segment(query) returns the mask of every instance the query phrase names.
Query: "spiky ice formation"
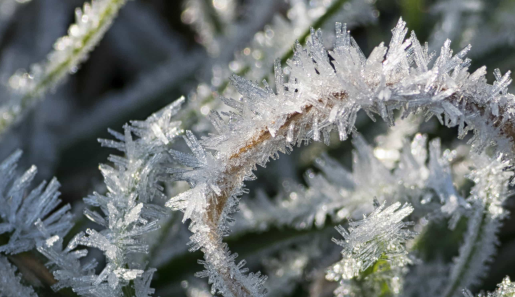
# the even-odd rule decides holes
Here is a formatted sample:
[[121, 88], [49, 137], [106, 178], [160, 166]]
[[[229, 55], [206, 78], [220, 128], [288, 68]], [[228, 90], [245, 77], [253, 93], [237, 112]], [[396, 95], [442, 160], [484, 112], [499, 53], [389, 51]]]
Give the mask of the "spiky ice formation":
[[23, 153], [20, 151], [16, 151], [0, 164], [0, 234], [10, 233], [9, 240], [6, 244], [0, 246], [0, 252], [8, 254], [16, 254], [33, 249], [38, 241], [44, 238], [35, 228], [34, 224], [40, 219], [51, 234], [62, 235], [66, 234], [73, 225], [71, 214], [69, 213], [70, 207], [68, 204], [59, 208], [58, 206], [61, 202], [58, 191], [59, 185], [58, 181], [54, 178], [50, 183], [42, 182], [35, 188], [29, 191], [30, 185], [36, 174], [37, 170], [34, 165], [23, 174], [18, 176], [16, 173], [17, 163]]
[[[515, 284], [513, 284], [508, 276], [506, 277], [505, 277], [501, 283], [496, 286], [498, 287], [494, 292], [490, 292], [486, 294], [482, 293], [478, 294], [477, 297], [511, 297], [515, 296]], [[464, 289], [463, 296], [468, 297], [474, 297], [474, 295], [469, 291]]]
[[[471, 74], [467, 71], [471, 61], [465, 58], [469, 46], [453, 56], [450, 46], [450, 41], [446, 41], [436, 59], [420, 43], [414, 34], [406, 40], [407, 29], [401, 19], [394, 29], [389, 49], [382, 44], [375, 48], [367, 60], [343, 25], [337, 24], [335, 48], [328, 52], [323, 45], [321, 31], [313, 31], [305, 49], [297, 43], [292, 60], [288, 60], [289, 80], [284, 82], [282, 66], [276, 63], [275, 69], [276, 93], [264, 81], [264, 88], [235, 75], [231, 82], [242, 96], [237, 100], [221, 98], [227, 105], [233, 108], [234, 112], [212, 113], [211, 119], [218, 133], [204, 138], [199, 143], [193, 135], [187, 137], [194, 155], [175, 154], [175, 158], [182, 166], [173, 179], [189, 181], [192, 189], [171, 200], [167, 206], [183, 210], [192, 221], [190, 228], [194, 233], [192, 237], [193, 247], [204, 251], [210, 277], [217, 279], [215, 289], [229, 296], [241, 294], [259, 295], [260, 282], [248, 282], [247, 278], [239, 274], [240, 268], [233, 262], [221, 239], [228, 232], [229, 215], [234, 212], [245, 180], [254, 178], [252, 171], [259, 165], [264, 166], [270, 158], [277, 158], [280, 152], [288, 152], [296, 145], [312, 141], [328, 141], [330, 130], [337, 129], [341, 140], [345, 140], [354, 129], [357, 112], [362, 109], [371, 116], [378, 114], [388, 123], [394, 123], [393, 111], [401, 109], [403, 117], [423, 111], [428, 117], [435, 116], [446, 126], [459, 128], [459, 137], [464, 137], [471, 129], [475, 134], [471, 141], [473, 149], [480, 151], [492, 145], [506, 158], [512, 157], [513, 139], [515, 132], [513, 117], [513, 95], [508, 93], [507, 87], [511, 81], [508, 73], [503, 76], [498, 70], [494, 71], [496, 80], [492, 86], [486, 82], [484, 66]], [[456, 208], [458, 199], [454, 199], [448, 209]]]
[[372, 204], [374, 197], [381, 202], [405, 201], [416, 204], [418, 217], [429, 214], [433, 217], [453, 217], [452, 223], [456, 222], [462, 211], [468, 208], [468, 204], [458, 193], [453, 184], [449, 161], [441, 151], [438, 139], [431, 141], [427, 150], [427, 135], [417, 134], [410, 143], [404, 139], [404, 145], [401, 145], [401, 150], [389, 150], [390, 153], [394, 153], [399, 161], [394, 168], [386, 167], [390, 160], [381, 160], [376, 157], [376, 151], [384, 151], [381, 146], [371, 148], [359, 134], [354, 134], [353, 171], [350, 172], [336, 161], [324, 155], [317, 160], [315, 165], [323, 174], [317, 174], [309, 170], [305, 175], [305, 181], [309, 187], [307, 189], [300, 185], [288, 185], [287, 190], [279, 194], [276, 199], [271, 199], [260, 191], [254, 199], [240, 202], [240, 211], [235, 218], [237, 222], [233, 228], [237, 232], [252, 229], [264, 230], [272, 226], [292, 226], [299, 229], [309, 228], [314, 224], [319, 228], [323, 227], [329, 215], [336, 223], [347, 217], [357, 219], [373, 210]]
[[[62, 244], [62, 237], [54, 236], [47, 239], [45, 243], [40, 245], [39, 249], [56, 267], [54, 275], [59, 282], [55, 289], [70, 287], [80, 295], [104, 297], [113, 296], [122, 296], [124, 288], [130, 286], [133, 281], [136, 297], [146, 297], [154, 293], [149, 284], [155, 269], [144, 270], [146, 266], [134, 259], [133, 254], [148, 253], [148, 246], [142, 238], [149, 233], [159, 228], [158, 221], [165, 216], [164, 208], [150, 203], [153, 199], [164, 198], [163, 187], [158, 183], [166, 177], [166, 168], [172, 160], [169, 153], [169, 147], [181, 132], [180, 123], [172, 120], [185, 98], [181, 98], [143, 121], [134, 121], [124, 126], [124, 134], [109, 130], [117, 140], [100, 140], [101, 145], [117, 149], [124, 153], [124, 157], [112, 155], [108, 158], [115, 166], [104, 165], [100, 166], [108, 192], [105, 196], [95, 192], [83, 200], [90, 206], [100, 208], [103, 214], [87, 208], [84, 213], [90, 220], [105, 228], [101, 231], [89, 229], [76, 235], [63, 251]], [[78, 259], [85, 256], [85, 250], [73, 251], [79, 244], [100, 249], [106, 257], [107, 264], [99, 275], [95, 275], [92, 270], [95, 265], [91, 264], [81, 267]], [[42, 233], [50, 234], [40, 227]]]
[[110, 26], [121, 8], [128, 0], [94, 0], [89, 3], [85, 3], [83, 9], [77, 8], [75, 12], [75, 23], [68, 28], [68, 35], [59, 38], [54, 45], [54, 50], [49, 53], [45, 61], [32, 65], [29, 72], [21, 70], [14, 74], [9, 80], [9, 86], [12, 92], [12, 97], [4, 106], [0, 107], [0, 134], [21, 118], [45, 93], [54, 88], [65, 79], [67, 74], [77, 72], [79, 64], [86, 60], [90, 51], [96, 46]]
[[397, 202], [385, 208], [385, 204], [378, 205], [374, 211], [360, 221], [350, 221], [348, 231], [340, 225], [336, 227], [339, 233], [343, 236], [343, 240], [333, 238], [334, 242], [343, 247], [342, 253], [343, 259], [331, 268], [328, 274], [340, 275], [337, 279], [344, 278], [348, 279], [358, 275], [359, 272], [364, 271], [380, 259], [387, 261], [391, 267], [401, 267], [406, 265], [411, 262], [407, 255], [405, 244], [408, 240], [413, 239], [416, 233], [406, 229], [410, 224], [402, 221], [414, 210], [410, 205], [405, 205], [401, 207], [401, 203]]
[[479, 284], [480, 279], [486, 275], [489, 263], [495, 253], [498, 242], [497, 235], [502, 224], [502, 219], [506, 217], [507, 212], [503, 207], [503, 203], [512, 193], [509, 189], [509, 181], [513, 176], [513, 172], [505, 170], [510, 163], [499, 158], [491, 158], [485, 155], [473, 156], [475, 167], [468, 177], [475, 183], [471, 191], [471, 196], [467, 199], [472, 207], [468, 220], [468, 227], [464, 237], [464, 241], [459, 251], [459, 256], [454, 259], [454, 264], [451, 269], [449, 280], [442, 296], [450, 297], [455, 296], [460, 296], [462, 290]]
[[16, 273], [16, 268], [10, 264], [7, 258], [0, 256], [0, 296], [11, 297], [37, 297], [37, 295], [32, 288], [24, 285], [20, 283], [21, 279], [20, 275]]

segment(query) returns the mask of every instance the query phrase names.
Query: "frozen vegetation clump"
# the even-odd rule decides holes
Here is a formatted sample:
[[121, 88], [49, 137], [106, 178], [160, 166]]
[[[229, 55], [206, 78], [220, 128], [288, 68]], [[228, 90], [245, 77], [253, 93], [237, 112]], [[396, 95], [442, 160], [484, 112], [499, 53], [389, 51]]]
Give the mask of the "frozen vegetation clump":
[[[95, 297], [206, 296], [245, 297], [255, 296], [500, 297], [515, 296], [515, 287], [510, 279], [515, 258], [513, 235], [502, 226], [509, 226], [515, 163], [515, 96], [510, 91], [510, 70], [495, 69], [492, 75], [466, 56], [495, 64], [494, 51], [515, 46], [509, 32], [515, 25], [506, 13], [515, 14], [515, 6], [505, 0], [490, 6], [482, 1], [448, 0], [425, 5], [421, 1], [321, 0], [292, 0], [284, 1], [188, 0], [165, 4], [155, 1], [95, 0], [76, 9], [66, 36], [53, 41], [53, 49], [41, 63], [16, 55], [31, 27], [17, 20], [27, 18], [47, 32], [41, 40], [54, 40], [59, 35], [52, 23], [68, 24], [54, 15], [55, 0], [21, 1], [0, 0], [1, 73], [0, 138], [0, 296], [80, 296]], [[111, 137], [98, 139], [99, 145], [116, 151], [92, 173], [98, 159], [106, 154], [89, 146], [90, 135], [105, 136], [95, 128], [107, 129]], [[161, 10], [181, 8], [182, 35], [176, 34]], [[125, 73], [111, 78], [106, 62], [119, 54], [124, 60], [112, 73]], [[422, 43], [407, 25], [411, 24], [433, 43]], [[102, 98], [80, 103], [80, 90]], [[36, 60], [46, 55], [40, 49], [22, 52]], [[385, 5], [401, 9], [395, 19]], [[108, 58], [89, 53], [98, 46], [99, 55], [112, 50]], [[385, 37], [385, 24], [392, 24], [391, 37]], [[163, 99], [183, 93], [187, 94], [164, 104]], [[32, 63], [29, 72], [12, 68]], [[106, 127], [125, 122], [120, 132]], [[468, 43], [481, 43], [477, 52]], [[358, 28], [355, 40], [349, 30]], [[369, 48], [380, 37], [384, 40]]]

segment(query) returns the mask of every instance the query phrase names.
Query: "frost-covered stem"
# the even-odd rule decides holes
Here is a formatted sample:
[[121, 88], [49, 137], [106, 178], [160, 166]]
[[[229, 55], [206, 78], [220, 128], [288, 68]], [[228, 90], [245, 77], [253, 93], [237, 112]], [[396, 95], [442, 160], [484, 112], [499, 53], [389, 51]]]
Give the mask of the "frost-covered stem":
[[481, 277], [485, 276], [487, 267], [486, 264], [492, 260], [492, 256], [495, 252], [498, 243], [497, 234], [501, 225], [501, 221], [506, 215], [503, 205], [504, 201], [511, 194], [508, 190], [508, 181], [511, 174], [505, 171], [507, 163], [503, 163], [496, 160], [488, 164], [476, 156], [474, 160], [478, 169], [472, 172], [471, 176], [476, 184], [471, 191], [471, 196], [470, 200], [473, 207], [473, 212], [469, 218], [468, 224], [468, 228], [465, 234], [465, 238], [459, 252], [459, 256], [454, 260], [455, 264], [452, 268], [449, 280], [442, 296], [447, 297], [460, 296], [461, 289], [462, 290], [478, 284]]
[[76, 72], [78, 65], [86, 59], [89, 53], [101, 39], [111, 24], [117, 13], [128, 0], [99, 0], [84, 4], [84, 9], [76, 9], [76, 22], [70, 26], [67, 36], [61, 38], [56, 42], [54, 50], [47, 57], [46, 61], [41, 63], [32, 65], [30, 73], [17, 73], [10, 78], [9, 82], [15, 96], [20, 96], [14, 100], [18, 102], [11, 103], [2, 114], [0, 118], [0, 133], [3, 133], [6, 129], [20, 118], [20, 116], [48, 91], [64, 80], [67, 74]]
[[[242, 175], [244, 175], [256, 165], [243, 162], [250, 155], [255, 155], [262, 145], [266, 144], [267, 141], [274, 141], [282, 142], [287, 136], [290, 124], [296, 121], [300, 121], [304, 116], [308, 116], [313, 106], [306, 106], [303, 113], [293, 113], [288, 115], [286, 121], [277, 132], [276, 137], [272, 136], [269, 130], [264, 130], [252, 135], [247, 139], [242, 139], [242, 144], [237, 152], [229, 157], [229, 162], [226, 167], [223, 178], [220, 183], [220, 187], [222, 190], [222, 195], [220, 196], [213, 197], [216, 202], [214, 208], [207, 212], [208, 216], [208, 222], [216, 226], [218, 225], [218, 221], [225, 208], [225, 204], [230, 196], [235, 187], [239, 187], [239, 185], [234, 184], [232, 181], [240, 179]], [[340, 93], [332, 95], [343, 100], [346, 96], [345, 93]], [[311, 127], [304, 128], [309, 131]], [[299, 133], [296, 130], [294, 134]], [[279, 136], [285, 136], [283, 138]]]
[[[270, 142], [282, 143], [290, 133], [290, 125], [295, 122], [301, 122], [303, 118], [311, 118], [310, 113], [317, 109], [312, 105], [307, 105], [302, 108], [303, 112], [299, 113], [295, 112], [287, 115], [285, 123], [280, 127], [273, 137], [269, 130], [264, 129], [252, 135], [246, 139], [241, 139], [241, 144], [238, 150], [228, 158], [228, 163], [218, 184], [222, 194], [218, 197], [215, 193], [207, 200], [212, 202], [206, 214], [205, 222], [211, 229], [208, 234], [213, 244], [212, 248], [219, 249], [220, 236], [217, 232], [221, 218], [228, 200], [234, 191], [241, 187], [241, 184], [234, 181], [241, 181], [254, 167], [255, 163], [247, 163], [246, 159], [250, 156], [257, 156], [262, 147], [270, 145]], [[504, 133], [500, 136], [512, 139], [515, 134], [515, 129], [511, 123], [507, 122], [500, 128]], [[473, 100], [465, 100], [468, 104], [462, 105], [464, 114], [468, 111], [481, 110], [482, 108], [471, 102]], [[347, 95], [344, 91], [331, 94], [330, 97], [343, 101], [347, 100]], [[454, 94], [445, 100], [454, 101], [459, 101], [463, 100], [459, 94]], [[310, 131], [312, 127], [311, 122], [302, 128], [305, 131]], [[234, 284], [234, 280], [227, 275], [224, 275], [230, 284]], [[325, 106], [330, 112], [333, 105], [329, 104]], [[297, 127], [292, 134], [296, 135], [300, 132]], [[495, 119], [495, 115], [489, 114], [490, 119]], [[452, 292], [457, 289], [453, 287]], [[318, 101], [322, 102], [322, 98]], [[446, 296], [454, 296], [452, 294]]]
[[[265, 83], [263, 88], [240, 77], [233, 77], [231, 81], [243, 98], [236, 100], [220, 98], [237, 112], [224, 114], [230, 119], [226, 123], [220, 113], [212, 113], [211, 120], [219, 134], [206, 137], [199, 143], [191, 132], [187, 132], [187, 142], [195, 156], [185, 156], [174, 152], [174, 158], [192, 170], [171, 169], [174, 179], [187, 181], [192, 188], [167, 202], [167, 206], [185, 211], [184, 220], [192, 218], [192, 242], [205, 253], [207, 274], [215, 284], [214, 288], [224, 293], [240, 276], [233, 277], [234, 282], [226, 283], [217, 271], [237, 273], [241, 266], [234, 263], [221, 238], [229, 232], [228, 222], [237, 205], [237, 197], [242, 194], [243, 181], [254, 178], [253, 171], [257, 165], [264, 166], [270, 158], [278, 158], [278, 152], [287, 152], [304, 142], [328, 140], [330, 131], [336, 128], [342, 141], [355, 129], [357, 112], [362, 109], [370, 115], [379, 114], [387, 123], [394, 124], [393, 110], [401, 110], [403, 118], [415, 112], [425, 112], [427, 116], [435, 116], [447, 127], [459, 126], [459, 137], [464, 137], [470, 129], [474, 131], [473, 148], [478, 151], [493, 144], [497, 145], [497, 153], [507, 159], [512, 157], [515, 132], [512, 109], [515, 96], [508, 93], [509, 73], [502, 76], [497, 69], [494, 73], [496, 80], [493, 85], [487, 85], [484, 66], [473, 73], [468, 73], [469, 59], [464, 59], [469, 47], [453, 55], [448, 40], [443, 46], [436, 61], [420, 43], [414, 34], [405, 41], [407, 30], [401, 19], [394, 30], [389, 50], [382, 43], [374, 49], [367, 60], [344, 26], [337, 24], [335, 49], [328, 52], [323, 45], [321, 33], [313, 30], [306, 49], [297, 44], [293, 58], [288, 63], [290, 74], [288, 82], [283, 82], [283, 70], [278, 62], [275, 66], [276, 93]], [[241, 286], [248, 281], [241, 277]], [[211, 149], [215, 154], [205, 152]]]
[[[250, 170], [256, 164], [245, 164], [243, 161], [250, 155], [254, 155], [262, 146], [270, 144], [267, 141], [272, 141], [283, 142], [289, 132], [289, 128], [292, 123], [302, 121], [303, 118], [309, 118], [311, 110], [316, 108], [312, 105], [305, 105], [302, 113], [295, 112], [287, 115], [285, 123], [278, 129], [275, 136], [272, 136], [269, 130], [265, 129], [251, 135], [246, 139], [241, 139], [241, 144], [239, 150], [235, 153], [231, 155], [222, 179], [219, 185], [222, 190], [222, 195], [213, 197], [214, 199], [209, 201], [216, 201], [213, 208], [207, 212], [208, 216], [208, 222], [216, 226], [219, 219], [225, 207], [227, 201], [235, 187], [240, 186], [233, 183], [232, 181], [236, 180]], [[515, 138], [515, 126], [509, 121], [504, 122], [502, 112], [497, 116], [477, 105], [468, 98], [462, 98], [458, 92], [443, 100], [457, 103], [462, 102], [467, 103], [461, 105], [464, 113], [479, 111], [483, 113], [493, 122], [495, 127], [499, 127], [502, 132], [499, 136], [507, 138], [514, 142]], [[330, 94], [328, 97], [344, 102], [348, 98], [346, 92], [342, 92]], [[329, 104], [325, 106], [328, 112], [333, 108], [334, 104]], [[309, 123], [307, 127], [303, 127], [305, 131], [310, 131], [312, 128]], [[293, 134], [299, 134], [297, 126]], [[319, 99], [323, 103], [326, 99]]]
[[469, 269], [471, 262], [476, 259], [476, 254], [482, 246], [480, 244], [485, 232], [489, 232], [490, 230], [485, 228], [487, 217], [485, 210], [489, 206], [485, 205], [485, 207], [478, 207], [470, 219], [469, 226], [473, 226], [472, 230], [468, 230], [468, 235], [466, 240], [469, 241], [463, 254], [460, 254], [457, 264], [452, 273], [450, 282], [447, 286], [443, 296], [446, 297], [458, 296], [463, 288], [461, 285], [466, 273]]
[[[242, 296], [252, 296], [252, 290], [242, 283], [238, 283], [231, 275], [229, 269], [224, 269], [224, 267], [217, 267], [219, 275], [222, 277], [226, 285], [230, 292], [234, 296], [240, 296], [240, 292], [243, 292], [245, 294]], [[223, 247], [221, 243], [222, 242], [219, 234], [212, 230], [217, 230], [213, 228], [213, 229], [209, 230], [207, 234], [209, 239], [213, 244], [213, 250], [215, 253], [211, 256], [210, 253], [206, 253], [206, 258], [209, 262], [212, 256], [215, 259], [220, 256], [227, 258], [223, 255], [221, 255], [216, 251], [223, 251]]]

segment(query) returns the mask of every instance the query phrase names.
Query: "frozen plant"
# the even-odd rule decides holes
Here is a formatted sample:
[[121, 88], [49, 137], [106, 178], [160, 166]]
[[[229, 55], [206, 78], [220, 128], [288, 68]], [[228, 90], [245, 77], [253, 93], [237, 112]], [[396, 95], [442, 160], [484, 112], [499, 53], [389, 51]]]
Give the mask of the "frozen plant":
[[[367, 57], [347, 29], [353, 24], [363, 24], [380, 16], [372, 1], [290, 1], [285, 11], [292, 22], [268, 26], [246, 47], [239, 37], [225, 45], [231, 36], [251, 32], [250, 26], [241, 32], [233, 23], [240, 18], [260, 22], [264, 20], [238, 14], [241, 1], [191, 1], [186, 1], [182, 19], [195, 27], [207, 52], [199, 63], [185, 64], [189, 74], [199, 67], [213, 73], [210, 85], [202, 83], [183, 110], [186, 99], [182, 97], [142, 120], [129, 121], [120, 132], [108, 130], [115, 140], [99, 139], [100, 145], [120, 151], [99, 167], [104, 182], [84, 200], [82, 211], [89, 224], [79, 219], [74, 226], [68, 205], [61, 207], [56, 179], [28, 191], [30, 182], [35, 178], [35, 167], [19, 175], [15, 165], [22, 155], [17, 151], [0, 164], [0, 267], [0, 293], [6, 295], [68, 295], [107, 297], [173, 296], [182, 293], [191, 296], [291, 296], [304, 289], [314, 296], [472, 296], [488, 275], [499, 241], [500, 228], [508, 213], [515, 142], [515, 96], [509, 92], [510, 72], [493, 71], [494, 82], [489, 84], [485, 66], [470, 72], [469, 46], [455, 53], [448, 38], [436, 54], [409, 32], [402, 18], [395, 25], [388, 47], [382, 41]], [[99, 40], [125, 1], [98, 0], [76, 12], [76, 21], [45, 64], [39, 64], [30, 73], [12, 77], [10, 83], [21, 92], [1, 114], [6, 128], [37, 98], [72, 72]], [[269, 188], [247, 182], [262, 177], [261, 167], [278, 158], [290, 173], [272, 202]], [[296, 155], [284, 156], [313, 141], [330, 147], [318, 150], [314, 168], [306, 172], [306, 187], [296, 180]], [[429, 133], [417, 133], [430, 118], [470, 141], [471, 151], [458, 151], [459, 145]], [[325, 41], [318, 27], [336, 15], [347, 18], [349, 25], [336, 22], [332, 46]], [[332, 144], [353, 138], [352, 171], [342, 164], [348, 154], [334, 154]], [[392, 129], [378, 137], [365, 115], [375, 122], [378, 116]], [[491, 296], [512, 294], [512, 283], [507, 278]], [[273, 34], [287, 34], [280, 30], [295, 32], [277, 44]], [[200, 255], [201, 272], [187, 261]], [[229, 63], [230, 58], [241, 45], [243, 55]], [[227, 68], [239, 72], [230, 76], [230, 88], [226, 86]], [[137, 94], [123, 107], [131, 108]], [[114, 104], [100, 115], [117, 110]], [[168, 77], [153, 90], [164, 88]], [[244, 197], [259, 187], [259, 194]], [[435, 229], [442, 240], [433, 239]], [[273, 81], [253, 82], [268, 77]]]
[[[373, 112], [380, 115], [386, 122], [393, 123], [393, 111], [402, 108], [404, 115], [422, 111], [435, 116], [446, 126], [458, 126], [462, 138], [470, 130], [474, 131], [473, 146], [478, 152], [494, 143], [498, 152], [506, 157], [513, 156], [510, 131], [512, 95], [506, 92], [511, 79], [495, 71], [496, 81], [493, 86], [486, 83], [484, 77], [486, 73], [482, 67], [471, 75], [467, 71], [470, 60], [464, 59], [469, 47], [454, 55], [450, 49], [450, 40], [445, 43], [434, 63], [426, 47], [422, 47], [414, 34], [404, 41], [407, 30], [401, 19], [393, 31], [393, 36], [389, 50], [382, 44], [366, 59], [343, 25], [337, 24], [335, 48], [327, 54], [322, 42], [322, 32], [313, 30], [306, 49], [297, 44], [293, 58], [288, 62], [290, 70], [289, 81], [285, 82], [280, 67], [276, 66], [276, 93], [266, 85], [262, 88], [240, 77], [233, 77], [232, 83], [243, 96], [242, 100], [225, 100], [236, 112], [226, 113], [232, 120], [224, 124], [223, 117], [215, 112], [211, 119], [219, 134], [203, 138], [200, 142], [190, 132], [186, 142], [193, 152], [191, 156], [177, 154], [176, 161], [191, 170], [174, 170], [174, 179], [187, 181], [193, 188], [171, 199], [167, 206], [185, 211], [185, 219], [191, 219], [192, 240], [196, 249], [202, 249], [207, 260], [203, 263], [208, 270], [201, 275], [209, 277], [214, 286], [214, 291], [236, 296], [240, 294], [260, 295], [261, 278], [241, 274], [241, 265], [236, 265], [221, 238], [227, 233], [229, 217], [236, 207], [245, 180], [254, 178], [252, 172], [256, 165], [265, 165], [269, 159], [278, 157], [278, 152], [286, 152], [293, 149], [293, 145], [311, 140], [327, 142], [330, 130], [337, 129], [341, 140], [345, 140], [353, 128], [358, 110], [363, 109], [372, 117]], [[491, 117], [500, 117], [501, 126], [492, 122]], [[484, 112], [477, 112], [480, 107]]]
[[340, 225], [336, 228], [344, 239], [333, 239], [334, 242], [343, 247], [342, 253], [343, 259], [341, 262], [333, 266], [329, 274], [347, 275], [349, 278], [355, 276], [360, 272], [365, 270], [380, 259], [387, 261], [390, 266], [405, 266], [411, 262], [403, 245], [409, 240], [415, 237], [414, 233], [405, 229], [408, 224], [402, 220], [410, 214], [413, 210], [412, 206], [406, 205], [402, 206], [399, 202], [385, 208], [384, 204], [375, 206], [377, 207], [368, 217], [364, 217], [362, 221], [350, 222], [349, 231]]
[[29, 192], [28, 190], [29, 186], [35, 177], [37, 170], [35, 166], [33, 166], [20, 176], [16, 175], [17, 163], [21, 156], [21, 151], [16, 151], [9, 157], [0, 164], [0, 173], [2, 177], [0, 184], [0, 216], [2, 220], [0, 224], [0, 234], [10, 233], [9, 239], [7, 243], [0, 245], [0, 253], [11, 254], [16, 254], [30, 250], [36, 246], [37, 242], [46, 238], [34, 228], [34, 224], [39, 220], [47, 228], [50, 233], [62, 236], [67, 233], [72, 226], [72, 219], [69, 211], [71, 205], [66, 205], [56, 209], [61, 202], [58, 191], [59, 185], [58, 181], [54, 178], [49, 183], [43, 182]]
[[[511, 281], [509, 277], [507, 277], [503, 279], [503, 280], [499, 285], [498, 283], [498, 287], [494, 292], [485, 294], [482, 293], [477, 296], [481, 297], [510, 297], [515, 295], [515, 287], [514, 285]], [[474, 296], [470, 291], [466, 290], [462, 294], [466, 297], [472, 297]]]
[[3, 103], [0, 109], [2, 116], [0, 120], [0, 133], [4, 132], [35, 104], [38, 99], [65, 79], [67, 74], [77, 72], [80, 63], [87, 59], [89, 53], [101, 39], [113, 21], [119, 10], [128, 0], [97, 0], [90, 3], [85, 3], [83, 9], [77, 8], [75, 12], [75, 23], [68, 28], [68, 35], [59, 38], [54, 45], [54, 50], [49, 53], [45, 61], [31, 66], [29, 73], [21, 69], [9, 79], [9, 89], [12, 98]]
[[3, 296], [12, 296], [29, 297], [33, 297], [37, 296], [32, 288], [25, 286], [20, 283], [21, 276], [16, 274], [16, 268], [12, 266], [6, 258], [0, 255], [0, 267], [3, 272], [2, 277], [0, 277], [0, 293]]

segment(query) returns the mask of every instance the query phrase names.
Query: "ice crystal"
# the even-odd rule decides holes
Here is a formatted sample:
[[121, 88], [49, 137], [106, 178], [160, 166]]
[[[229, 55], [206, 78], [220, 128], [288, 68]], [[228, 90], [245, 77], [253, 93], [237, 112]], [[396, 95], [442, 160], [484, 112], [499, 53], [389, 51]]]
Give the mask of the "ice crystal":
[[73, 225], [71, 216], [69, 212], [71, 206], [67, 205], [57, 208], [61, 202], [58, 191], [59, 185], [58, 181], [54, 178], [50, 183], [42, 182], [35, 188], [29, 191], [29, 187], [36, 174], [37, 170], [34, 165], [23, 174], [18, 176], [16, 174], [17, 163], [22, 154], [21, 151], [16, 151], [9, 157], [0, 164], [0, 175], [2, 178], [0, 181], [0, 234], [10, 233], [9, 241], [5, 244], [0, 246], [0, 252], [11, 254], [16, 254], [30, 250], [35, 247], [37, 242], [44, 237], [34, 228], [34, 224], [40, 219], [51, 234], [60, 235], [66, 234]]
[[31, 287], [25, 286], [19, 282], [22, 280], [20, 275], [16, 273], [16, 268], [10, 264], [7, 258], [0, 256], [0, 296], [5, 297], [37, 297], [37, 295]]
[[464, 237], [464, 241], [460, 249], [458, 257], [454, 259], [454, 264], [450, 273], [450, 278], [443, 295], [448, 297], [455, 296], [460, 296], [460, 290], [466, 288], [473, 286], [478, 284], [480, 279], [486, 274], [487, 266], [495, 252], [498, 243], [497, 234], [501, 225], [501, 220], [507, 215], [506, 210], [502, 206], [504, 202], [511, 193], [508, 189], [509, 182], [514, 173], [505, 170], [508, 164], [500, 158], [491, 158], [485, 155], [473, 156], [475, 169], [471, 172], [469, 178], [476, 183], [471, 191], [469, 199], [472, 209], [468, 219], [468, 228]]
[[415, 233], [405, 228], [411, 224], [402, 221], [414, 210], [411, 206], [407, 204], [401, 207], [401, 203], [397, 202], [385, 208], [385, 204], [379, 205], [370, 215], [366, 216], [360, 221], [350, 221], [348, 231], [340, 225], [336, 228], [343, 237], [343, 240], [333, 238], [334, 242], [343, 247], [342, 253], [343, 259], [332, 267], [327, 275], [335, 275], [336, 279], [338, 274], [347, 279], [357, 275], [368, 268], [380, 259], [384, 259], [393, 267], [402, 267], [411, 262], [407, 255], [408, 253], [405, 247], [405, 243], [409, 240], [414, 238]]
[[[512, 283], [509, 277], [505, 277], [501, 283], [497, 285], [498, 288], [493, 292], [485, 294], [483, 293], [478, 294], [477, 297], [511, 297], [515, 296], [515, 284]], [[464, 290], [463, 295], [466, 297], [474, 297], [474, 296], [470, 291], [466, 290]]]
[[[180, 133], [180, 122], [171, 121], [185, 99], [181, 98], [143, 121], [134, 121], [124, 127], [124, 134], [113, 131], [109, 132], [119, 141], [107, 140], [100, 140], [103, 146], [117, 149], [124, 153], [124, 157], [112, 155], [108, 158], [115, 166], [103, 165], [99, 166], [109, 193], [105, 195], [94, 193], [83, 200], [92, 207], [99, 207], [104, 215], [87, 208], [84, 214], [92, 221], [106, 228], [100, 232], [93, 229], [87, 229], [85, 233], [78, 233], [65, 250], [54, 243], [62, 243], [62, 238], [57, 237], [53, 240], [49, 240], [38, 249], [59, 267], [53, 273], [60, 282], [55, 288], [70, 287], [80, 295], [107, 296], [121, 296], [123, 287], [129, 286], [130, 281], [134, 281], [134, 287], [138, 297], [146, 297], [154, 293], [149, 286], [154, 269], [146, 270], [132, 262], [133, 254], [148, 253], [148, 247], [142, 238], [159, 227], [158, 222], [165, 214], [163, 208], [155, 204], [149, 204], [153, 199], [165, 197], [162, 186], [158, 184], [166, 175], [166, 165], [172, 162], [169, 152], [171, 144]], [[99, 275], [92, 274], [91, 269], [95, 265], [87, 265], [81, 268], [77, 259], [86, 255], [84, 251], [72, 251], [78, 244], [96, 248], [103, 252], [108, 262]]]
[[240, 205], [241, 210], [236, 217], [237, 224], [233, 228], [235, 232], [242, 232], [249, 229], [266, 229], [272, 225], [277, 226], [289, 225], [300, 229], [309, 228], [314, 224], [320, 228], [324, 225], [328, 216], [337, 223], [347, 216], [354, 219], [373, 211], [372, 204], [374, 196], [379, 202], [401, 200], [419, 205], [416, 216], [429, 214], [433, 217], [452, 217], [454, 224], [462, 212], [469, 207], [464, 198], [459, 195], [453, 184], [453, 178], [450, 172], [450, 164], [441, 151], [438, 138], [432, 141], [427, 149], [427, 135], [417, 134], [410, 144], [405, 138], [398, 150], [388, 150], [396, 155], [400, 162], [393, 168], [386, 167], [390, 160], [381, 160], [376, 157], [376, 152], [385, 150], [380, 146], [371, 148], [359, 134], [354, 134], [353, 171], [350, 172], [336, 161], [325, 155], [318, 159], [315, 164], [323, 174], [319, 174], [309, 171], [304, 175], [308, 188], [299, 185], [288, 183], [287, 189], [279, 194], [274, 200], [259, 191], [254, 199], [242, 201]]

